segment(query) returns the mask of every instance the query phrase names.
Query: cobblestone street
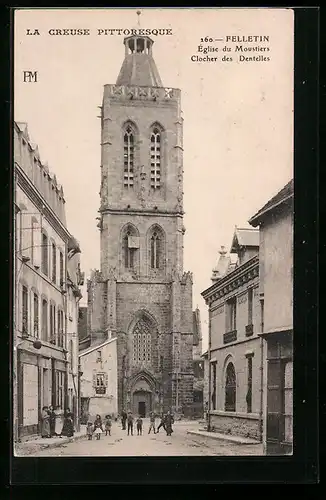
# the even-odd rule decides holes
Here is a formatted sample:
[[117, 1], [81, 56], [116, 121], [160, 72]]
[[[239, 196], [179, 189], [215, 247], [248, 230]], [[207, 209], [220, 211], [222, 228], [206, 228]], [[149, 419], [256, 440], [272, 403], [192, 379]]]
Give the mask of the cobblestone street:
[[136, 431], [133, 436], [128, 436], [126, 431], [122, 431], [120, 423], [113, 423], [111, 436], [106, 436], [103, 433], [98, 441], [94, 436], [92, 441], [88, 441], [86, 437], [74, 442], [70, 443], [54, 448], [42, 450], [31, 454], [39, 457], [53, 456], [169, 456], [220, 456], [263, 455], [262, 444], [257, 444], [249, 445], [237, 444], [188, 434], [187, 430], [198, 430], [200, 426], [198, 422], [189, 422], [184, 421], [178, 422], [174, 425], [174, 431], [171, 437], [167, 436], [162, 428], [158, 434], [148, 434], [149, 422], [144, 420], [143, 436], [138, 436]]

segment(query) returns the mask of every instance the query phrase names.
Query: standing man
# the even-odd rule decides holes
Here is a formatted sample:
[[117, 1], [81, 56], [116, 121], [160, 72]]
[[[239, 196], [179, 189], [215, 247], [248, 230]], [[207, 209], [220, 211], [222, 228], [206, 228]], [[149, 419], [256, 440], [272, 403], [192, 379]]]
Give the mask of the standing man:
[[121, 420], [122, 426], [122, 430], [126, 430], [126, 427], [127, 415], [126, 411], [123, 409], [121, 413]]
[[155, 416], [154, 412], [150, 412], [150, 424], [148, 433], [149, 435], [152, 429], [153, 429], [154, 434], [156, 433], [155, 426]]
[[127, 432], [129, 436], [130, 432], [132, 436], [133, 434], [133, 420], [134, 420], [131, 412], [129, 410], [127, 418], [127, 422], [128, 428], [127, 426], [128, 431]]

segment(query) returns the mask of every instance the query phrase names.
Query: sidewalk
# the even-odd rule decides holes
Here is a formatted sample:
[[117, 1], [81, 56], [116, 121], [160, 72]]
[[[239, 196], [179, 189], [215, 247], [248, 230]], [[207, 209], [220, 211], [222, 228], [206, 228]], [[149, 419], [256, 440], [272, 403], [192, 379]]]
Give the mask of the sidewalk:
[[230, 442], [241, 445], [253, 445], [251, 444], [262, 445], [259, 441], [249, 438], [227, 434], [223, 434], [215, 432], [208, 432], [204, 430], [200, 429], [195, 431], [190, 430], [186, 432], [189, 434], [196, 435], [212, 439]]
[[80, 428], [80, 432], [75, 432], [73, 437], [61, 437], [43, 438], [39, 436], [33, 437], [31, 439], [27, 439], [19, 443], [14, 443], [14, 456], [25, 456], [31, 454], [37, 453], [39, 451], [49, 448], [54, 448], [59, 447], [68, 443], [73, 442], [86, 437], [86, 426], [81, 424]]

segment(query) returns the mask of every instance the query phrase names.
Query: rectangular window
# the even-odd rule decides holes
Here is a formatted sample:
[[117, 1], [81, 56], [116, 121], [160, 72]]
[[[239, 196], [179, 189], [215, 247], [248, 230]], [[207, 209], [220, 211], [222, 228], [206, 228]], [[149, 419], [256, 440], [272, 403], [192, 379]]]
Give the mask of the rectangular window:
[[65, 376], [64, 372], [58, 371], [55, 372], [56, 392], [56, 405], [61, 407], [63, 410], [64, 406], [64, 376]]
[[22, 210], [20, 210], [19, 215], [19, 248], [21, 254], [23, 251], [23, 215]]
[[261, 323], [261, 332], [264, 332], [264, 301], [262, 298], [260, 301]]
[[284, 363], [284, 395], [283, 402], [284, 424], [284, 441], [288, 443], [293, 443], [293, 365], [292, 360]]
[[70, 369], [73, 373], [75, 368], [74, 363], [74, 359], [73, 346], [73, 342], [71, 339], [69, 343], [70, 359]]
[[39, 298], [37, 294], [35, 292], [34, 295], [33, 301], [34, 317], [34, 324], [33, 326], [34, 336], [38, 338], [39, 336]]
[[227, 301], [226, 314], [227, 312], [226, 325], [226, 331], [229, 332], [236, 330], [236, 313], [237, 315], [236, 309], [236, 305], [237, 305], [236, 301], [236, 297], [233, 298]]
[[52, 243], [52, 282], [55, 283], [56, 283], [56, 247], [55, 243]]
[[253, 290], [251, 287], [248, 291], [248, 325], [252, 325], [253, 321]]
[[31, 263], [34, 264], [35, 260], [35, 248], [34, 250], [35, 244], [35, 228], [34, 223], [35, 225], [34, 218], [32, 218], [31, 221]]
[[22, 331], [23, 335], [28, 335], [28, 289], [27, 287], [23, 285], [22, 288]]
[[60, 274], [60, 286], [62, 287], [64, 284], [64, 267], [63, 254], [60, 250], [59, 254], [59, 258]]
[[59, 347], [63, 347], [64, 331], [64, 317], [63, 312], [62, 310], [58, 310], [58, 343]]
[[47, 341], [48, 339], [48, 304], [46, 299], [43, 299], [42, 302], [42, 339]]
[[56, 342], [55, 320], [56, 318], [56, 309], [55, 305], [51, 304], [50, 307], [50, 342], [53, 344], [57, 343]]
[[252, 356], [247, 357], [247, 394], [246, 398], [247, 406], [247, 413], [252, 413]]
[[107, 389], [108, 383], [108, 375], [105, 373], [96, 373], [94, 379], [94, 384], [96, 394], [105, 394]]
[[48, 238], [46, 234], [44, 233], [42, 233], [42, 260], [41, 269], [43, 273], [47, 276], [48, 274]]

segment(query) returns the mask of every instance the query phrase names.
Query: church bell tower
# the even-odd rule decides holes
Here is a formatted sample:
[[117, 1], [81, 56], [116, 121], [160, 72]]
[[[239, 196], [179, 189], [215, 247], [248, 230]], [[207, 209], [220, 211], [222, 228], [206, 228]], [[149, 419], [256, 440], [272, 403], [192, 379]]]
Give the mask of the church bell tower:
[[171, 410], [186, 413], [191, 410], [193, 387], [192, 348], [192, 274], [183, 272], [183, 242], [185, 230], [183, 224], [183, 157], [181, 99], [181, 90], [164, 86], [153, 58], [153, 40], [146, 36], [134, 36], [124, 38], [124, 59], [116, 83], [105, 85], [101, 110], [101, 175], [99, 228], [101, 235], [101, 268], [97, 278], [101, 291], [101, 300], [97, 330], [93, 335], [105, 336], [106, 331], [117, 337], [118, 364], [118, 410], [129, 409], [135, 414], [148, 415], [149, 411]]

